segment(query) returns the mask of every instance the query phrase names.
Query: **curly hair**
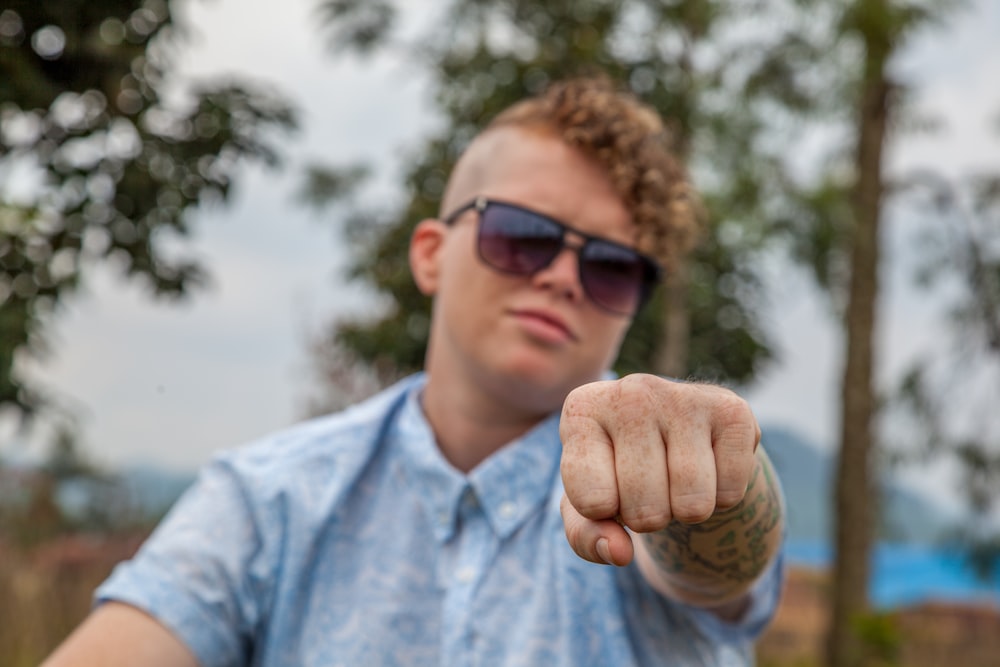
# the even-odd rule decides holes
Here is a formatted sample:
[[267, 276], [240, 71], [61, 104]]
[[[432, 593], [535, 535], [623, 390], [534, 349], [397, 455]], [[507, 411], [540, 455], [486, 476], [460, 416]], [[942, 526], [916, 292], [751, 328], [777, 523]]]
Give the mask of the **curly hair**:
[[619, 89], [607, 76], [591, 76], [554, 82], [540, 95], [514, 104], [493, 119], [484, 131], [502, 127], [521, 127], [551, 132], [598, 163], [631, 214], [638, 231], [637, 243], [640, 250], [656, 258], [667, 271], [672, 270], [680, 257], [690, 250], [698, 237], [701, 219], [699, 201], [682, 166], [672, 150], [672, 140], [657, 112], [631, 94]]

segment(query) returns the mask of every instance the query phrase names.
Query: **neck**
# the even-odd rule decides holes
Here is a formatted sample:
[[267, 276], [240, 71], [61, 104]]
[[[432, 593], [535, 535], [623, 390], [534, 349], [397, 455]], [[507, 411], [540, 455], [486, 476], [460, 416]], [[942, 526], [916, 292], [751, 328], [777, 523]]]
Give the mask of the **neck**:
[[435, 382], [434, 375], [429, 375], [422, 397], [422, 407], [436, 438], [439, 449], [447, 460], [460, 471], [467, 473], [493, 453], [529, 430], [545, 418], [547, 414], [525, 413], [480, 390], [469, 390], [469, 386], [452, 383]]

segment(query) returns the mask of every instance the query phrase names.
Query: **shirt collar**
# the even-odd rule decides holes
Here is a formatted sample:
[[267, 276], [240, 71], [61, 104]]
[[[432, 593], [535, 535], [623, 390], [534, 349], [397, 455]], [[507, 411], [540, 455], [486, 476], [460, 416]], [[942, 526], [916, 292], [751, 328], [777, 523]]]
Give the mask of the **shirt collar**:
[[417, 495], [427, 512], [436, 539], [444, 543], [454, 534], [460, 502], [470, 487], [494, 531], [500, 539], [505, 539], [518, 529], [548, 499], [558, 467], [561, 448], [558, 432], [559, 414], [552, 414], [522, 436], [507, 444], [482, 462], [467, 475], [454, 468], [441, 454], [429, 424], [424, 415], [419, 399], [424, 383], [419, 382], [411, 386], [402, 409], [392, 431], [392, 437], [401, 454], [402, 477], [418, 491]]
[[548, 498], [553, 487], [553, 479], [558, 470], [561, 451], [561, 444], [558, 433], [559, 413], [550, 416], [519, 438], [506, 445], [485, 460], [469, 474], [470, 481], [493, 529], [503, 540], [521, 526]]

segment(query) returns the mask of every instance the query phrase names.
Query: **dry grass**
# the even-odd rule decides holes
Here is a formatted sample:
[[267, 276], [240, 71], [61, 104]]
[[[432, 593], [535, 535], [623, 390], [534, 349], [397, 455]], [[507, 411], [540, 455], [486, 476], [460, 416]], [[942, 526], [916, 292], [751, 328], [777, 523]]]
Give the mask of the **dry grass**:
[[[894, 657], [872, 661], [873, 665], [917, 667], [996, 667], [1000, 662], [1000, 608], [990, 604], [962, 604], [927, 603], [916, 606], [898, 609], [873, 619], [871, 625], [877, 629], [883, 642], [891, 646]], [[828, 602], [830, 581], [825, 572], [794, 568], [790, 573], [777, 616], [758, 646], [758, 662], [761, 667], [814, 667], [822, 664], [824, 637], [829, 618]]]
[[33, 667], [52, 651], [88, 613], [94, 588], [108, 575], [115, 564], [133, 553], [142, 539], [139, 535], [113, 538], [80, 536], [64, 536], [27, 550], [14, 548], [0, 543], [0, 620], [0, 660], [6, 667]]

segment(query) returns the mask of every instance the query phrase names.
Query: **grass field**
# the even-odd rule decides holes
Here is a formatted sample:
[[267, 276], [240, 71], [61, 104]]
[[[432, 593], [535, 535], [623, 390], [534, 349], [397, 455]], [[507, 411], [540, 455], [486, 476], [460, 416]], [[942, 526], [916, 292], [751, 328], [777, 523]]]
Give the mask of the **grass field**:
[[71, 536], [54, 539], [28, 550], [11, 548], [0, 544], [0, 620], [0, 662], [6, 667], [35, 667], [88, 614], [94, 589], [110, 572], [116, 563], [132, 554], [142, 539], [141, 535], [103, 538]]

